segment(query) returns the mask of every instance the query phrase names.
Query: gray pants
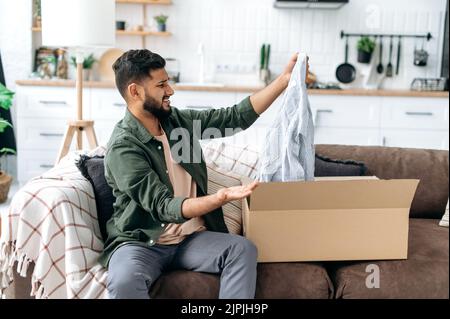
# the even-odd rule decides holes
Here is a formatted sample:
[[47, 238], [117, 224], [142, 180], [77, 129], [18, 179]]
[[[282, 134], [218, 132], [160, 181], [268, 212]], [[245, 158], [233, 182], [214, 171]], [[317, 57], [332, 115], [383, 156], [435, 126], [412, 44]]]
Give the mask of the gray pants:
[[178, 245], [161, 245], [147, 246], [132, 243], [119, 247], [113, 254], [110, 260], [108, 271], [108, 280], [107, 287], [110, 298], [129, 298], [138, 299], [149, 298], [149, 291], [152, 285], [165, 270], [180, 269], [217, 274], [221, 274], [219, 298], [224, 299], [252, 299], [255, 295], [257, 256], [257, 250], [254, 244], [242, 236], [208, 231], [203, 231], [191, 235]]

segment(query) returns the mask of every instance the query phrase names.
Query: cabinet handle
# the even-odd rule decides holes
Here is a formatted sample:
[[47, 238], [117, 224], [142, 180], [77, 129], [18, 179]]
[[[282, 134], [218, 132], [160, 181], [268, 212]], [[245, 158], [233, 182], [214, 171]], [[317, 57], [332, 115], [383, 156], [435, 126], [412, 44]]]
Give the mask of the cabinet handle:
[[63, 101], [48, 101], [42, 100], [44, 101], [39, 101], [39, 103], [47, 105], [63, 105], [67, 106], [67, 102]]
[[431, 112], [405, 112], [406, 115], [415, 116], [433, 116], [433, 113]]
[[333, 110], [329, 109], [319, 109], [315, 112], [320, 113], [333, 113]]
[[47, 168], [53, 168], [54, 166], [50, 164], [41, 164], [40, 167], [41, 168], [49, 169]]
[[382, 141], [382, 146], [386, 146], [387, 144], [387, 139], [384, 135]]
[[122, 108], [128, 106], [124, 103], [113, 103], [113, 106], [117, 107], [121, 107]]
[[65, 135], [61, 133], [40, 133], [39, 135], [43, 137], [62, 137]]

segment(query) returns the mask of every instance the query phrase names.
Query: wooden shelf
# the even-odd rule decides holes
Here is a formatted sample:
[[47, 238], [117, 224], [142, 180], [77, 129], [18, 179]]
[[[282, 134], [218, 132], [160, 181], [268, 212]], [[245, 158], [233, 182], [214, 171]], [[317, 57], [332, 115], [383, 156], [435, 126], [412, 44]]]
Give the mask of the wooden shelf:
[[119, 35], [126, 35], [145, 36], [158, 36], [167, 37], [173, 35], [169, 32], [164, 32], [146, 31], [130, 31], [126, 30], [124, 31], [116, 31], [116, 34]]
[[172, 4], [172, 0], [116, 0], [117, 3], [139, 4], [160, 5], [170, 5]]
[[[122, 30], [116, 30], [116, 36], [138, 36], [142, 37], [142, 47], [145, 48], [146, 46], [146, 37], [149, 36], [167, 37], [172, 36], [171, 32], [144, 31]], [[147, 16], [146, 5], [172, 5], [172, 0], [116, 0], [116, 3], [125, 4], [139, 4], [144, 6], [142, 12], [143, 16], [142, 25], [147, 25]], [[39, 27], [32, 27], [32, 32], [41, 32], [43, 28]]]
[[[122, 31], [123, 30], [117, 30], [116, 33], [116, 35], [123, 35], [142, 36], [156, 36], [167, 37], [172, 36], [172, 33], [170, 32], [166, 32], [146, 31], [130, 31], [126, 30]], [[32, 30], [34, 32], [41, 32], [41, 28], [39, 28], [33, 27]]]

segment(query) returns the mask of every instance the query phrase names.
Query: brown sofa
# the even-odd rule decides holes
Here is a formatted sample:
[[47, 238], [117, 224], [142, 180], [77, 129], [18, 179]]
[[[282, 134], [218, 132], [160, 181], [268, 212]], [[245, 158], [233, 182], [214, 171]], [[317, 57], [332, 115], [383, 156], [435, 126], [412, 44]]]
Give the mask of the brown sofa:
[[[316, 299], [343, 298], [449, 298], [449, 229], [438, 226], [439, 221], [443, 215], [448, 198], [449, 184], [449, 155], [447, 151], [354, 146], [317, 145], [317, 153], [333, 159], [350, 159], [364, 162], [368, 168], [367, 175], [375, 175], [382, 179], [412, 178], [421, 180], [410, 213], [409, 251], [407, 260], [391, 261], [300, 263], [266, 263], [258, 265], [258, 273], [256, 298], [312, 298]], [[176, 271], [164, 275], [155, 283], [150, 293], [153, 298], [217, 298], [219, 289], [219, 276], [185, 271]], [[7, 291], [7, 298], [29, 298], [31, 266], [27, 278], [22, 278], [16, 275], [14, 282]], [[372, 289], [366, 288], [366, 266], [370, 264], [376, 264], [380, 270], [380, 287]]]

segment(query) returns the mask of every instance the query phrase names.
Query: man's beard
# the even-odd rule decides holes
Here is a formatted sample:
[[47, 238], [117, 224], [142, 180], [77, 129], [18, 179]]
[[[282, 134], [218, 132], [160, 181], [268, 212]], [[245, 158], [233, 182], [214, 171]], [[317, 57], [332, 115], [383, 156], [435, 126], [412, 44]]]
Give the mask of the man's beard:
[[144, 110], [148, 111], [150, 113], [160, 120], [166, 119], [170, 116], [172, 112], [172, 108], [170, 107], [169, 106], [169, 110], [165, 110], [163, 106], [161, 100], [161, 103], [157, 103], [159, 102], [153, 98], [149, 96], [147, 96], [145, 101], [143, 105]]

